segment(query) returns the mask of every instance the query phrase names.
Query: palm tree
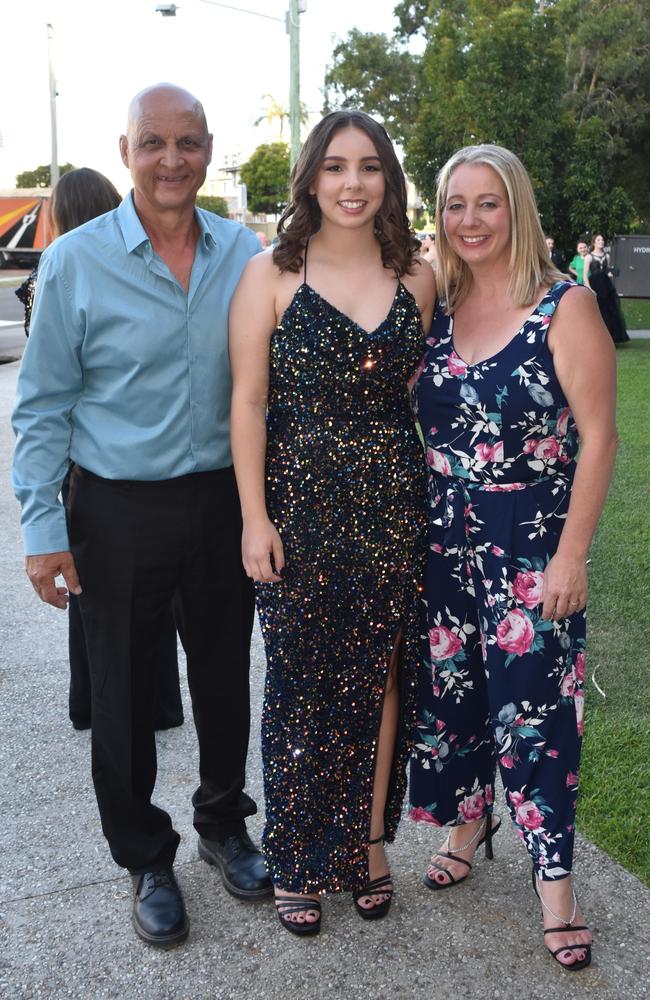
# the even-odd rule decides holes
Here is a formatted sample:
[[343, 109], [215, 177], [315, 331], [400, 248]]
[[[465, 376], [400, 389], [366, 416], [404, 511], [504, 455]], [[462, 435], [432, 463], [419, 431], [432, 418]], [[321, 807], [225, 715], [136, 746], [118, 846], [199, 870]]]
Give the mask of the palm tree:
[[[266, 109], [264, 113], [254, 121], [254, 127], [266, 121], [272, 129], [276, 119], [279, 124], [279, 133], [281, 140], [283, 136], [284, 125], [289, 122], [289, 110], [286, 104], [281, 103], [272, 95], [267, 93], [262, 95], [262, 99], [266, 102]], [[300, 101], [300, 121], [301, 125], [307, 125], [309, 121], [309, 114], [305, 104]]]

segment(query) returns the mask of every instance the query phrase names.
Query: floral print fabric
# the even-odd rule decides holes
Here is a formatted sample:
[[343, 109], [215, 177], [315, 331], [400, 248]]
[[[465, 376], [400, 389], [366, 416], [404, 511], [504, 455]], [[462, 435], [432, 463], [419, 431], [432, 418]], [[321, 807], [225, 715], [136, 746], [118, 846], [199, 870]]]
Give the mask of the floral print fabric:
[[555, 552], [568, 507], [578, 445], [576, 426], [555, 373], [546, 338], [556, 305], [572, 283], [559, 281], [545, 295], [514, 338], [495, 357], [468, 366], [453, 348], [453, 321], [438, 305], [413, 394], [413, 403], [424, 437], [429, 485], [429, 550], [423, 597], [423, 622], [417, 729], [410, 784], [411, 817], [437, 825], [467, 823], [493, 811], [495, 769], [498, 762], [512, 819], [542, 879], [562, 878], [571, 871], [584, 697], [585, 651], [585, 612], [557, 621], [543, 621], [541, 600], [544, 569]]

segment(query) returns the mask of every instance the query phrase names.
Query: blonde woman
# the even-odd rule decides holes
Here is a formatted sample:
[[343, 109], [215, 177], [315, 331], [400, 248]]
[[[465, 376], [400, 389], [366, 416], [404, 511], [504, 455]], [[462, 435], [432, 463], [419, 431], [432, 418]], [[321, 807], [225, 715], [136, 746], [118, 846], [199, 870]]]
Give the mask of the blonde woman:
[[495, 770], [498, 762], [511, 818], [533, 862], [533, 885], [541, 900], [546, 946], [563, 968], [575, 972], [591, 961], [591, 936], [576, 900], [571, 874], [583, 709], [588, 550], [606, 497], [616, 450], [614, 351], [592, 295], [562, 277], [550, 261], [528, 175], [515, 155], [502, 147], [486, 145], [460, 149], [441, 170], [437, 199], [438, 304], [413, 398], [425, 440], [430, 496], [429, 551], [424, 594], [426, 624], [420, 678], [416, 748], [411, 774], [412, 817], [451, 829], [423, 876], [428, 889], [443, 890], [467, 878], [476, 849], [484, 843], [488, 858], [500, 821], [493, 816]]

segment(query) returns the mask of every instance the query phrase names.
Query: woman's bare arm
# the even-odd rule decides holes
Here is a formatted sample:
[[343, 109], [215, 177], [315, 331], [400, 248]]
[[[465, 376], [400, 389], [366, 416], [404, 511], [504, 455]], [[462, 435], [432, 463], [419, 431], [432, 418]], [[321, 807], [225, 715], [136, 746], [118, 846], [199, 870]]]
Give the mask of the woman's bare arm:
[[543, 618], [563, 618], [585, 606], [587, 594], [586, 562], [590, 545], [604, 505], [612, 475], [618, 440], [615, 421], [616, 389], [616, 368], [613, 344], [601, 318], [593, 292], [577, 287], [564, 294], [549, 332], [549, 347], [552, 351], [555, 370], [576, 422], [580, 438], [580, 449], [568, 513], [556, 553], [550, 561], [545, 572]]
[[272, 262], [270, 252], [253, 257], [245, 269], [231, 302], [229, 318], [229, 347], [233, 381], [231, 413], [231, 440], [234, 464], [243, 515], [242, 557], [245, 571], [253, 580], [268, 582], [280, 580], [280, 573], [284, 566], [284, 555], [280, 536], [268, 517], [265, 498], [266, 411], [269, 371], [269, 346], [271, 336], [276, 324], [275, 297], [277, 270]]

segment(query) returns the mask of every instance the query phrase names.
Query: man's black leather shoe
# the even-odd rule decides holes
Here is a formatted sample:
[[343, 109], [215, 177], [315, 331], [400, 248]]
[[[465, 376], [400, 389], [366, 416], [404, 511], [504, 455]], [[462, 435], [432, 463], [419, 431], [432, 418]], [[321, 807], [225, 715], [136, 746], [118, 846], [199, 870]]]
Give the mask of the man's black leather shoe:
[[189, 924], [182, 895], [176, 881], [172, 869], [168, 868], [160, 871], [148, 872], [134, 878], [137, 882], [134, 900], [132, 919], [137, 934], [144, 940], [153, 945], [165, 947], [178, 943], [187, 937], [189, 930]]
[[273, 894], [273, 886], [266, 870], [261, 852], [257, 849], [245, 831], [226, 838], [222, 841], [210, 840], [199, 836], [198, 851], [202, 859], [220, 869], [224, 887], [231, 895], [244, 900], [262, 899]]

